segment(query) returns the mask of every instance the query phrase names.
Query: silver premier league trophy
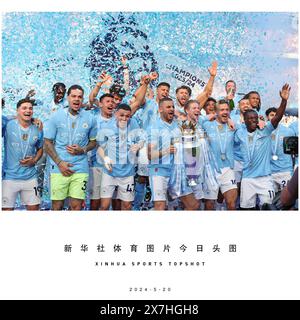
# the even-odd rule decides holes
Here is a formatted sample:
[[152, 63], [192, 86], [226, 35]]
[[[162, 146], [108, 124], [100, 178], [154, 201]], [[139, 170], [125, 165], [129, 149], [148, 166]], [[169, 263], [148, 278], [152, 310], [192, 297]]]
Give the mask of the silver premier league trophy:
[[172, 167], [171, 176], [169, 182], [169, 193], [172, 199], [185, 195], [192, 189], [193, 191], [198, 189], [198, 188], [204, 192], [218, 190], [219, 187], [216, 178], [215, 160], [209, 148], [205, 132], [195, 124], [185, 121], [180, 125], [181, 133], [180, 139], [179, 137], [170, 142], [176, 147], [176, 151], [174, 159], [174, 166]]
[[183, 161], [185, 165], [186, 173], [186, 178], [188, 186], [193, 187], [200, 183], [199, 179], [201, 174], [200, 171], [201, 170], [200, 163], [200, 140], [198, 136], [197, 137], [196, 125], [189, 121], [184, 121], [181, 126], [182, 139], [183, 153]]

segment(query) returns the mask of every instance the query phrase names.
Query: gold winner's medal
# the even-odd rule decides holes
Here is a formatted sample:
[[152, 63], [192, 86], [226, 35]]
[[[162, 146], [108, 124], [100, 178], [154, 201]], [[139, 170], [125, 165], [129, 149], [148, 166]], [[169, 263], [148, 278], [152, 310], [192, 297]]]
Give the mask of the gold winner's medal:
[[272, 134], [271, 138], [273, 139], [271, 140], [275, 140], [276, 137], [275, 134]]
[[76, 123], [76, 122], [72, 122], [72, 127], [74, 130]]
[[28, 134], [27, 133], [22, 135], [22, 139], [25, 141], [27, 141], [28, 137]]
[[221, 155], [221, 160], [224, 161], [226, 160], [226, 155], [227, 154], [223, 153]]
[[223, 130], [223, 125], [218, 125], [218, 130], [221, 131]]

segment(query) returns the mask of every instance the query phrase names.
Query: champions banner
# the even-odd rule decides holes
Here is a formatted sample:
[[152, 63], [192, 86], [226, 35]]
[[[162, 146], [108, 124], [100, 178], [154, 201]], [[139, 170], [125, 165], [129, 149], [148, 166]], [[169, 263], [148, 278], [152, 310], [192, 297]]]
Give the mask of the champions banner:
[[[165, 50], [158, 51], [156, 56], [159, 67], [159, 82], [168, 82], [171, 86], [171, 96], [175, 98], [175, 89], [183, 85], [190, 87], [192, 90], [192, 98], [195, 98], [199, 93], [203, 91], [209, 79], [210, 75], [207, 68], [211, 65], [198, 65], [192, 64], [185, 60], [177, 56], [172, 54]], [[214, 96], [218, 96], [222, 95], [222, 86], [215, 79], [214, 88]]]

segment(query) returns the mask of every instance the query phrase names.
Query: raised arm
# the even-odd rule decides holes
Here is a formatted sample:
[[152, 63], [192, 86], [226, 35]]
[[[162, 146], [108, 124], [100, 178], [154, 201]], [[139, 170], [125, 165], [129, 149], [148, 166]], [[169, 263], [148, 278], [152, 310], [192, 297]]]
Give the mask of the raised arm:
[[140, 86], [136, 91], [134, 95], [135, 98], [131, 104], [130, 102], [131, 112], [131, 117], [137, 111], [139, 107], [145, 103], [145, 97], [147, 90], [149, 84], [151, 80], [151, 76], [149, 75], [145, 75], [147, 76], [142, 76], [140, 84]]
[[200, 108], [203, 108], [204, 105], [207, 100], [211, 95], [212, 94], [214, 81], [217, 73], [217, 65], [218, 67], [217, 61], [213, 61], [211, 67], [209, 68], [208, 69], [210, 76], [210, 77], [203, 91], [197, 96], [196, 100], [199, 102]]
[[25, 99], [30, 99], [35, 96], [36, 92], [35, 93], [35, 89], [32, 89], [28, 91], [25, 97]]
[[93, 104], [96, 104], [98, 107], [99, 105], [98, 99], [97, 101], [96, 98], [102, 86], [106, 84], [108, 87], [112, 82], [112, 77], [105, 72], [107, 71], [103, 71], [100, 75], [96, 84], [96, 85], [91, 92], [89, 96], [89, 100], [90, 106], [93, 106]]
[[126, 91], [126, 94], [129, 94], [130, 92], [130, 84], [129, 73], [129, 69], [127, 64], [127, 60], [126, 56], [122, 56], [121, 61], [123, 68], [123, 72], [124, 82], [123, 86]]
[[281, 103], [278, 109], [277, 110], [276, 114], [271, 120], [271, 122], [274, 128], [276, 128], [281, 120], [284, 114], [287, 104], [287, 100], [288, 100], [291, 88], [289, 85], [289, 84], [286, 83], [282, 88], [282, 90], [280, 91]]

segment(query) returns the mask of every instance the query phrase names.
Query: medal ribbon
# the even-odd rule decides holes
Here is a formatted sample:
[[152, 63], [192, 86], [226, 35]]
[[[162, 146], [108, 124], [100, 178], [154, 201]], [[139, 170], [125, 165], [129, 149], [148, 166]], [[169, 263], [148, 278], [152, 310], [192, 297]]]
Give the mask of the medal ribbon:
[[275, 139], [275, 144], [274, 148], [272, 143], [272, 155], [276, 155], [277, 151], [279, 139], [279, 127], [274, 131], [276, 132]]
[[258, 139], [257, 134], [257, 129], [252, 137], [253, 139], [252, 143], [252, 147], [250, 151], [249, 138], [250, 137], [248, 133], [247, 135], [246, 141], [247, 151], [250, 164], [251, 163], [253, 159], [254, 152], [257, 139]]
[[23, 140], [22, 134], [19, 122], [18, 124], [19, 136], [21, 144], [22, 159], [24, 159], [26, 156], [29, 146], [32, 130], [31, 126], [29, 127], [27, 140], [26, 140], [27, 142], [25, 146], [25, 147], [24, 149]]
[[67, 119], [68, 131], [68, 135], [69, 145], [72, 145], [73, 144], [73, 140], [75, 136], [76, 138], [76, 132], [78, 128], [78, 120], [77, 122], [79, 115], [77, 116], [75, 120], [76, 126], [75, 130], [74, 130], [73, 134], [71, 133], [70, 122], [71, 117], [69, 113], [69, 110], [66, 110], [67, 114]]
[[221, 154], [221, 155], [225, 155], [226, 157], [226, 148], [227, 144], [228, 130], [228, 126], [226, 123], [225, 139], [224, 146], [223, 144], [224, 150], [222, 147], [221, 138], [219, 130], [219, 127], [217, 127], [217, 131], [219, 143]]

